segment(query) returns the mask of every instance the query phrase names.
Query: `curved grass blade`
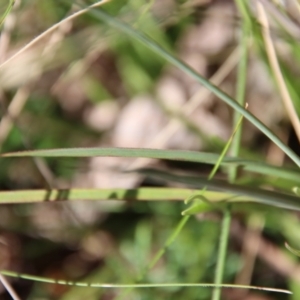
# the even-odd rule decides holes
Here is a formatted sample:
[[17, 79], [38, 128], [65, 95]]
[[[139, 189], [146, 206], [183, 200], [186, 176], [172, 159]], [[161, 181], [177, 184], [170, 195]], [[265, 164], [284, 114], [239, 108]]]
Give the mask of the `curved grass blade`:
[[285, 241], [285, 246], [290, 252], [299, 257], [300, 257], [300, 250], [298, 250], [292, 247], [286, 242]]
[[[87, 11], [97, 19], [104, 22], [127, 35], [137, 40], [156, 53], [167, 61], [180, 69], [202, 84], [212, 92], [235, 110], [237, 111], [247, 119], [262, 132], [282, 150], [285, 154], [291, 158], [298, 167], [300, 167], [300, 158], [287, 146], [266, 126], [252, 114], [246, 110], [232, 98], [199, 74], [193, 69], [170, 53], [145, 34], [132, 28], [127, 24], [114, 18], [101, 9], [91, 9]], [[77, 4], [81, 7], [83, 5]]]
[[300, 188], [299, 187], [295, 187], [291, 190], [298, 196], [300, 196]]
[[[209, 188], [224, 191], [236, 195], [244, 196], [253, 199], [253, 202], [282, 208], [287, 209], [300, 211], [300, 201], [299, 197], [293, 195], [285, 194], [277, 192], [236, 185], [234, 184], [230, 184], [221, 180], [208, 180], [204, 178], [198, 177], [180, 175], [176, 175], [161, 171], [157, 170], [149, 169], [141, 169], [136, 171], [138, 172], [154, 178], [158, 178], [164, 181], [171, 182], [177, 182], [182, 183], [194, 188], [200, 188], [206, 186]], [[188, 213], [188, 211], [184, 211], [184, 215]]]
[[[240, 127], [243, 117], [240, 117], [230, 137], [226, 143], [214, 166], [210, 173], [208, 177], [208, 180], [211, 180], [215, 175], [220, 166], [223, 159], [227, 153], [235, 135]], [[202, 195], [203, 192], [205, 192], [206, 188], [205, 186], [203, 189], [194, 196], [192, 196], [186, 199], [185, 202], [186, 204], [196, 196]]]
[[[159, 159], [188, 161], [215, 165], [219, 158], [220, 154], [193, 151], [173, 150], [149, 149], [127, 148], [66, 148], [64, 149], [56, 149], [34, 150], [15, 152], [0, 154], [0, 157], [97, 157], [105, 156], [114, 157], [125, 157], [138, 158], [138, 157]], [[287, 168], [274, 166], [258, 161], [247, 160], [239, 158], [227, 157], [222, 158], [221, 165], [225, 166], [230, 165], [242, 166], [245, 170], [270, 176], [274, 176], [285, 179], [300, 182], [300, 172], [295, 168]]]
[[231, 288], [248, 289], [265, 291], [289, 294], [293, 294], [289, 290], [272, 288], [267, 287], [253, 286], [241, 285], [227, 284], [223, 284], [217, 285], [209, 283], [150, 283], [128, 284], [99, 283], [80, 282], [74, 281], [62, 280], [49, 278], [45, 277], [35, 276], [27, 274], [12, 272], [13, 271], [2, 270], [0, 273], [6, 276], [15, 277], [17, 278], [39, 282], [54, 284], [74, 286], [84, 287], [99, 288], [112, 288], [116, 289], [129, 288], [155, 288], [178, 287], [190, 287], [212, 288], [214, 287]]

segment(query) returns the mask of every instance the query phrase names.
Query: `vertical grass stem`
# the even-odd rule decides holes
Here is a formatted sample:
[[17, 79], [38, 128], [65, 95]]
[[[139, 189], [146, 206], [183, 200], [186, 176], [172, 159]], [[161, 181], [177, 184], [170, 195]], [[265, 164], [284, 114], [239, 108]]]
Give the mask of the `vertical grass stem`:
[[[231, 220], [231, 216], [230, 207], [227, 207], [224, 212], [223, 218], [221, 226], [221, 232], [219, 242], [218, 255], [217, 260], [217, 264], [214, 282], [216, 284], [222, 283], [225, 264], [227, 249], [229, 233], [230, 226]], [[218, 287], [213, 289], [212, 300], [219, 300], [221, 295], [221, 288]]]
[[[245, 103], [246, 79], [247, 75], [248, 46], [248, 35], [251, 25], [249, 16], [247, 14], [247, 10], [245, 4], [240, 0], [236, 0], [236, 4], [242, 16], [242, 27], [240, 41], [240, 61], [238, 66], [237, 75], [236, 101], [243, 107]], [[227, 250], [227, 246], [229, 238], [231, 215], [230, 206], [227, 206], [224, 212], [222, 221], [219, 245], [217, 263], [214, 284], [222, 284]], [[237, 157], [239, 154], [241, 144], [242, 130], [242, 120], [239, 125], [239, 121], [241, 114], [237, 110], [234, 110], [234, 123], [233, 125], [236, 131], [232, 139], [231, 148], [231, 152], [232, 156]], [[235, 166], [229, 169], [228, 178], [231, 183], [235, 182], [237, 175], [237, 167]], [[221, 288], [214, 288], [212, 296], [212, 300], [220, 300], [221, 294]]]

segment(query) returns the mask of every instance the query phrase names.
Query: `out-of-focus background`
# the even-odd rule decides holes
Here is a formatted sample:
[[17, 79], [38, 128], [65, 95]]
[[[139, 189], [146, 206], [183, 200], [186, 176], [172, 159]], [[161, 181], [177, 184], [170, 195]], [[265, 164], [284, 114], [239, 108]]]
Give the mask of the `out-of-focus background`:
[[[98, 21], [89, 14], [84, 15], [63, 23], [15, 58], [0, 67], [0, 147], [3, 152], [31, 149], [75, 147], [119, 147], [199, 150], [219, 153], [231, 134], [233, 111], [198, 83], [134, 40]], [[0, 254], [1, 268], [48, 277], [82, 281], [119, 283], [133, 281], [154, 254], [163, 244], [179, 221], [184, 207], [182, 203], [154, 203], [88, 202], [81, 201], [74, 203], [61, 202], [55, 203], [0, 205]], [[234, 1], [184, 0], [112, 0], [101, 8], [148, 35], [227, 93], [235, 97], [239, 56], [238, 45], [241, 38], [241, 17]], [[289, 299], [300, 299], [300, 262], [284, 248], [284, 240], [300, 246], [299, 219], [295, 213], [281, 211], [265, 216], [257, 214], [237, 214], [232, 223], [224, 281], [290, 289], [295, 293]], [[95, 187], [100, 188], [130, 188], [163, 184], [134, 174], [118, 172], [140, 167], [153, 166], [205, 175], [210, 171], [210, 166], [141, 159], [115, 158], [55, 159], [1, 159], [0, 176], [0, 190], [43, 188]], [[163, 258], [147, 276], [148, 282], [213, 282], [220, 221], [218, 212], [193, 217]], [[246, 98], [250, 111], [299, 154], [299, 143], [268, 67], [262, 43], [257, 42], [255, 30], [249, 35], [249, 55], [247, 71]], [[3, 63], [51, 26], [78, 10], [75, 4], [65, 5], [56, 0], [16, 0], [14, 8], [5, 20], [0, 39], [0, 62]], [[270, 21], [271, 33], [285, 77], [293, 93], [296, 112], [300, 112], [299, 73], [300, 10], [298, 1], [268, 1], [263, 1]], [[12, 283], [22, 299], [115, 299], [121, 291], [49, 285], [14, 279]], [[243, 129], [241, 157], [263, 160], [276, 165], [292, 164], [269, 140], [246, 120]], [[210, 299], [211, 289], [185, 288], [133, 290], [125, 299]], [[288, 298], [279, 294], [228, 289], [223, 291], [222, 299], [266, 300]], [[255, 186], [264, 186], [263, 179], [252, 177], [243, 177], [243, 182]], [[274, 185], [288, 191], [292, 186], [288, 181], [274, 181]], [[5, 289], [0, 286], [0, 299], [11, 299]], [[258, 17], [254, 1], [250, 1], [253, 17]], [[2, 0], [0, 7], [2, 14], [9, 2]]]

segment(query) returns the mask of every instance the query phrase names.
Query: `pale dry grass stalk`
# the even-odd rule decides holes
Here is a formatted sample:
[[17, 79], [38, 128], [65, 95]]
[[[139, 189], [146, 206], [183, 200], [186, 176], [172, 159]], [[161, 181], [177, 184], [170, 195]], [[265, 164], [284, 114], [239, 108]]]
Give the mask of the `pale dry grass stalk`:
[[[30, 95], [32, 87], [32, 84], [26, 84], [19, 88], [15, 94], [8, 107], [5, 114], [2, 118], [0, 122], [0, 147], [8, 136], [18, 117], [21, 113]], [[55, 53], [54, 45], [58, 45], [60, 41], [64, 39], [65, 34], [70, 30], [70, 24], [66, 22], [59, 26], [57, 31], [53, 33], [48, 43], [46, 44], [42, 53], [42, 56], [47, 58], [48, 60], [52, 58]], [[1, 55], [2, 61], [6, 55], [9, 45], [10, 37], [10, 33], [16, 23], [16, 18], [15, 14], [11, 13], [5, 21], [4, 28], [9, 27], [5, 25], [7, 21], [10, 25], [9, 28], [10, 30], [6, 32], [4, 39], [1, 39], [0, 47], [1, 51]], [[34, 162], [37, 168], [42, 176], [46, 181], [49, 187], [53, 186], [54, 181], [54, 177], [51, 171], [43, 159], [39, 158], [33, 158]], [[21, 1], [18, 1], [19, 6]], [[11, 19], [15, 21], [13, 23]], [[3, 41], [4, 47], [2, 44]]]
[[[90, 9], [101, 5], [106, 3], [111, 0], [103, 0], [105, 1], [98, 2], [91, 6], [86, 9], [81, 10], [77, 12], [57, 23], [44, 32], [34, 39], [19, 51], [7, 60], [4, 60], [5, 55], [9, 45], [10, 35], [8, 30], [4, 31], [4, 36], [1, 40], [0, 49], [1, 56], [0, 57], [0, 62], [3, 61], [0, 65], [0, 69], [6, 65], [14, 60], [23, 53], [28, 50], [35, 45], [42, 39], [48, 35], [53, 32], [53, 33], [45, 47], [41, 55], [45, 57], [49, 60], [52, 59], [56, 48], [57, 50], [58, 45], [64, 38], [66, 33], [70, 30], [72, 25], [71, 21], [75, 18], [85, 13]], [[12, 128], [14, 120], [18, 117], [26, 103], [30, 94], [30, 85], [26, 85], [19, 88], [14, 97], [11, 101], [6, 114], [1, 120], [0, 125], [0, 145], [4, 142]], [[12, 14], [7, 17], [7, 19], [4, 23], [15, 24], [15, 16]], [[9, 27], [10, 31], [13, 27], [11, 24]], [[4, 27], [7, 28], [6, 24]]]
[[[27, 84], [19, 88], [10, 103], [7, 109], [6, 113], [3, 117], [0, 122], [0, 146], [5, 141], [11, 130], [13, 126], [14, 122], [18, 117], [22, 111], [27, 101], [31, 91], [31, 84]], [[70, 29], [70, 22], [65, 22], [60, 25], [57, 31], [53, 33], [49, 41], [46, 45], [41, 55], [47, 57], [48, 60], [52, 58], [55, 52], [54, 45], [58, 45], [59, 42], [62, 41], [65, 35]], [[4, 25], [4, 29], [9, 28], [6, 30], [4, 30], [0, 43], [0, 62], [5, 62], [1, 64], [3, 65], [6, 63], [5, 58], [9, 45], [10, 38], [10, 34], [16, 23], [16, 17], [14, 13], [11, 13], [5, 21]], [[15, 3], [19, 6], [21, 1]], [[42, 165], [41, 161], [38, 165]], [[48, 179], [49, 177], [49, 170], [48, 173]], [[43, 168], [45, 171], [45, 166]]]
[[[281, 9], [278, 8], [275, 4], [268, 0], [256, 0], [256, 3], [257, 3], [260, 2], [268, 12], [296, 41], [300, 38], [300, 29], [298, 25], [286, 14], [283, 13]], [[254, 4], [255, 4], [255, 3], [253, 0]], [[285, 7], [282, 8], [285, 9]]]
[[257, 6], [259, 18], [262, 25], [262, 30], [265, 46], [265, 47], [271, 68], [274, 74], [275, 79], [285, 107], [287, 112], [295, 131], [299, 141], [300, 141], [300, 121], [298, 117], [297, 113], [294, 107], [293, 102], [291, 98], [289, 93], [280, 68], [276, 53], [270, 33], [270, 29], [268, 19], [265, 10], [263, 6], [260, 2], [257, 2]]
[[21, 299], [17, 294], [8, 281], [1, 273], [0, 275], [0, 280], [2, 284], [6, 289], [8, 293], [9, 293], [13, 300], [21, 300]]
[[[44, 38], [51, 34], [52, 34], [43, 49], [41, 56], [49, 62], [55, 54], [58, 47], [72, 27], [72, 21], [77, 17], [85, 13], [90, 9], [105, 4], [111, 0], [103, 0], [92, 5], [85, 9], [80, 10], [59, 22], [57, 23], [34, 39], [10, 58], [5, 60], [6, 52], [9, 47], [10, 37], [10, 33], [14, 27], [16, 18], [14, 14], [10, 14], [6, 20], [5, 28], [7, 28], [6, 33], [2, 39], [0, 49], [1, 53], [0, 62], [0, 69], [12, 62], [22, 54], [29, 50]], [[10, 103], [5, 114], [0, 122], [0, 149], [1, 146], [8, 136], [15, 122], [22, 111], [30, 95], [33, 84], [29, 83], [19, 88]], [[46, 163], [42, 158], [34, 158], [33, 160], [38, 170], [47, 183], [49, 188], [54, 188], [57, 184], [52, 172]], [[64, 210], [71, 218], [76, 225], [80, 225], [78, 219], [70, 209], [66, 206], [64, 206]]]
[[23, 53], [35, 45], [39, 42], [45, 37], [57, 29], [65, 23], [70, 21], [87, 12], [91, 9], [97, 7], [98, 7], [106, 3], [110, 2], [110, 0], [102, 0], [84, 9], [82, 9], [74, 13], [68, 17], [55, 24], [35, 38], [25, 46], [23, 48], [1, 64], [0, 65], [0, 70], [6, 65], [11, 62]]
[[299, 16], [300, 14], [300, 4], [297, 0], [293, 0], [293, 2], [296, 7], [298, 11]]
[[[48, 60], [52, 59], [55, 52], [55, 47], [57, 50], [58, 45], [64, 38], [66, 33], [70, 30], [72, 25], [71, 21], [75, 18], [86, 12], [90, 9], [109, 2], [111, 0], [104, 0], [77, 12], [57, 23], [34, 39], [14, 55], [8, 59], [4, 60], [5, 55], [9, 45], [10, 36], [8, 30], [4, 31], [4, 36], [0, 45], [1, 54], [0, 61], [5, 61], [0, 64], [0, 69], [23, 53], [28, 50], [49, 34], [53, 32], [52, 36], [44, 48], [42, 55]], [[14, 120], [16, 120], [26, 103], [30, 94], [30, 85], [29, 84], [19, 88], [11, 101], [6, 113], [0, 122], [0, 145], [4, 142], [12, 128]], [[14, 25], [16, 17], [12, 14], [7, 17], [6, 23], [7, 22]], [[50, 173], [45, 171], [46, 167], [43, 163], [39, 162], [40, 166], [44, 165], [42, 168], [50, 181]], [[11, 30], [13, 26], [10, 24], [9, 29]], [[7, 28], [6, 24], [4, 27]]]

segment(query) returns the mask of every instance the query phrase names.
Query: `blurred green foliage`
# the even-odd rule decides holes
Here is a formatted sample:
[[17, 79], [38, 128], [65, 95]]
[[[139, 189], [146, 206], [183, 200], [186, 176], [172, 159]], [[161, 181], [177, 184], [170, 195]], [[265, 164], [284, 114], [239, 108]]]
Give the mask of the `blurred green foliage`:
[[[1, 146], [1, 153], [25, 149], [60, 148], [105, 145], [109, 139], [112, 128], [101, 131], [94, 130], [84, 120], [84, 110], [107, 101], [113, 101], [122, 109], [134, 96], [153, 92], [159, 79], [168, 66], [162, 58], [145, 47], [101, 23], [88, 13], [74, 20], [69, 31], [64, 32], [58, 48], [50, 52], [54, 55], [45, 61], [41, 61], [40, 74], [33, 82], [26, 82], [26, 75], [20, 85], [2, 87], [1, 118], [6, 114], [7, 108], [17, 89], [26, 84], [32, 86], [28, 101], [16, 121], [14, 126]], [[66, 277], [71, 280], [98, 282], [126, 283], [134, 281], [168, 237], [181, 218], [180, 214], [183, 209], [182, 203], [126, 203], [116, 213], [92, 203], [85, 204], [98, 213], [97, 218], [87, 221], [89, 214], [84, 207], [77, 208], [81, 213], [72, 213], [72, 205], [60, 202], [31, 205], [3, 205], [0, 215], [1, 231], [15, 247], [12, 268], [26, 272], [52, 277]], [[151, 283], [162, 282], [212, 282], [216, 263], [216, 247], [219, 235], [219, 214], [215, 213], [198, 220], [195, 216], [187, 225], [156, 267], [147, 274], [146, 281]], [[117, 0], [104, 5], [104, 9], [112, 15], [125, 21], [148, 35], [172, 53], [178, 53], [178, 43], [188, 28], [202, 21], [196, 18], [198, 12], [206, 12], [210, 4], [189, 7], [183, 6], [193, 1], [173, 1], [172, 11], [163, 17], [157, 16], [147, 0]], [[11, 52], [15, 51], [49, 27], [71, 13], [73, 5], [61, 5], [55, 0], [23, 1], [14, 13], [18, 20], [12, 33]], [[72, 287], [58, 287], [47, 284], [18, 282], [13, 285], [24, 299], [46, 298], [51, 299], [113, 299], [121, 291]], [[45, 183], [34, 162], [28, 158], [20, 160], [1, 158], [0, 177], [1, 190], [44, 188]], [[297, 259], [283, 249], [285, 240], [296, 248], [300, 248], [299, 219], [294, 213], [277, 210], [265, 214], [265, 228], [262, 235], [297, 263]], [[183, 288], [161, 288], [157, 289], [137, 289], [131, 292], [129, 299], [210, 299], [211, 289]], [[300, 113], [298, 66], [299, 60], [299, 42], [286, 33], [281, 40], [290, 48], [295, 68], [282, 59], [281, 68], [298, 113]], [[68, 186], [73, 178], [80, 175], [79, 159], [62, 160], [48, 158], [44, 161], [60, 185]], [[254, 272], [257, 277], [253, 280], [254, 284], [290, 288], [294, 293], [291, 299], [298, 299], [300, 294], [299, 285], [290, 278], [283, 278], [259, 259], [256, 270], [264, 269], [268, 276]], [[244, 263], [239, 255], [242, 239], [231, 237], [228, 257], [225, 269], [225, 282], [232, 282]], [[286, 192], [291, 190], [293, 182], [254, 175], [250, 173], [238, 179], [241, 184], [259, 187], [264, 185]], [[252, 17], [253, 54], [268, 65], [259, 26]], [[66, 93], [71, 82], [83, 89], [82, 103], [76, 107], [75, 99], [80, 92]], [[246, 156], [264, 157], [264, 148], [245, 149]], [[53, 87], [62, 78], [66, 79], [61, 94], [53, 92]], [[236, 218], [242, 227], [246, 227], [247, 214], [241, 213]], [[98, 57], [87, 64], [85, 59], [93, 50], [98, 51]], [[272, 294], [273, 299], [287, 299], [278, 294]], [[81, 62], [86, 67], [81, 73], [77, 68]], [[1, 2], [0, 15], [5, 8]], [[70, 106], [64, 105], [64, 100], [70, 102]], [[38, 61], [42, 51], [36, 53]], [[143, 184], [148, 185], [153, 183], [146, 180]], [[206, 150], [214, 150], [207, 144]], [[219, 172], [221, 177], [225, 176], [224, 172]], [[190, 171], [188, 166], [183, 171]], [[3, 299], [10, 299], [3, 294]], [[47, 44], [41, 41], [42, 46]]]

